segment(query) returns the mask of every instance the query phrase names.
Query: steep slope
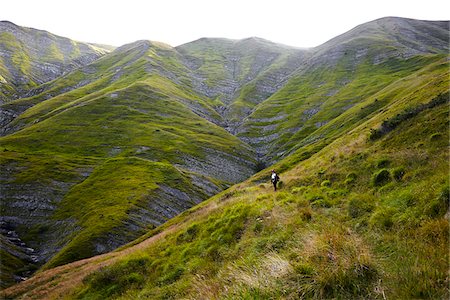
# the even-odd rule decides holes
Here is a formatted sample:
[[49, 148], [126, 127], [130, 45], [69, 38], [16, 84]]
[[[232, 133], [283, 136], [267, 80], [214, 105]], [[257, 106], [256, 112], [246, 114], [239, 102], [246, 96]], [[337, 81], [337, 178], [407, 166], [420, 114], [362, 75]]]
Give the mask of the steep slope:
[[0, 104], [15, 99], [25, 96], [31, 89], [41, 84], [52, 80], [76, 68], [86, 65], [104, 55], [108, 50], [88, 44], [74, 41], [63, 37], [57, 36], [45, 31], [18, 26], [10, 22], [2, 21], [0, 23]]
[[168, 45], [146, 41], [140, 41], [119, 48], [93, 63], [70, 73], [41, 87], [42, 92], [32, 97], [16, 100], [3, 106], [15, 108], [23, 105], [30, 108], [4, 127], [5, 135], [1, 140], [2, 166], [5, 171], [2, 186], [2, 226], [12, 228], [26, 244], [34, 250], [40, 264], [48, 262], [48, 266], [57, 265], [111, 250], [127, 242], [234, 183], [244, 180], [254, 172], [255, 164], [252, 150], [238, 139], [208, 120], [219, 122], [221, 117], [211, 108], [209, 99], [200, 97], [190, 90], [182, 75], [184, 66], [176, 61], [177, 52]]
[[[359, 118], [346, 119], [338, 117], [351, 108], [376, 94], [395, 81], [448, 56], [449, 48], [448, 22], [431, 22], [397, 18], [385, 18], [361, 25], [350, 31], [310, 51], [310, 55], [291, 77], [284, 87], [279, 90], [268, 99], [256, 107], [252, 113], [238, 130], [238, 136], [256, 149], [262, 161], [272, 163], [292, 153], [295, 149], [319, 142], [325, 145], [324, 141], [332, 142], [338, 132], [343, 135]], [[367, 116], [389, 103], [392, 99], [380, 96], [376, 101], [359, 112]], [[341, 127], [336, 131], [336, 126]]]
[[283, 85], [290, 75], [302, 62], [309, 51], [278, 44], [262, 39], [253, 37], [248, 39], [238, 40], [204, 38], [180, 46], [176, 48], [183, 56], [184, 64], [192, 71], [190, 75], [193, 80], [193, 89], [199, 93], [216, 100], [218, 112], [223, 116], [226, 123], [222, 125], [230, 132], [235, 133], [243, 118], [250, 114], [253, 108], [273, 94]]
[[24, 282], [2, 292], [3, 297], [20, 298], [24, 296], [33, 298], [66, 297], [78, 299], [169, 298], [180, 299], [278, 298], [295, 299], [302, 298], [445, 299], [449, 297], [448, 278], [449, 183], [448, 179], [449, 111], [448, 77], [450, 73], [446, 63], [436, 63], [392, 83], [383, 89], [383, 93], [391, 95], [393, 99], [388, 106], [373, 113], [321, 150], [299, 163], [292, 163], [289, 157], [278, 164], [290, 166], [290, 170], [280, 174], [283, 184], [278, 192], [273, 192], [269, 184], [258, 181], [269, 174], [266, 170], [250, 180], [235, 186], [176, 217], [137, 241], [115, 252], [43, 272]]

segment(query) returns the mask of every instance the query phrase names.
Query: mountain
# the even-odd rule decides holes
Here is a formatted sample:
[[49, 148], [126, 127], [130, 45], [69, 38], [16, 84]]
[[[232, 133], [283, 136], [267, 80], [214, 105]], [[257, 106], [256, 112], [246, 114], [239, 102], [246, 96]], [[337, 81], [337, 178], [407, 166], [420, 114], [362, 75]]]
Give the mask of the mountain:
[[294, 71], [302, 62], [308, 51], [278, 44], [259, 38], [254, 37], [249, 39], [236, 40], [203, 38], [193, 42], [182, 45], [175, 49], [183, 55], [185, 63], [192, 73], [193, 83], [193, 89], [198, 93], [217, 101], [219, 105], [217, 109], [224, 117], [226, 121], [222, 126], [235, 135], [236, 129], [258, 104], [272, 95], [280, 88]]
[[[394, 18], [383, 18], [360, 26], [314, 49], [299, 49], [256, 38], [242, 40], [202, 39], [175, 48], [158, 42], [139, 41], [118, 48], [96, 60], [37, 87], [29, 97], [9, 101], [0, 107], [0, 111], [12, 118], [3, 118], [1, 143], [2, 185], [2, 258], [2, 285], [10, 285], [14, 274], [24, 276], [24, 271], [40, 268], [38, 275], [3, 292], [4, 297], [34, 297], [105, 298], [125, 297], [220, 298], [340, 298], [354, 298], [363, 295], [374, 298], [445, 298], [448, 263], [448, 75], [448, 23]], [[280, 192], [273, 193], [267, 183], [267, 169], [205, 201], [232, 184], [243, 181], [265, 165], [278, 170], [283, 181]], [[146, 233], [139, 239], [111, 253], [56, 268], [52, 267], [112, 250]]]
[[372, 97], [397, 80], [445, 57], [448, 52], [448, 22], [430, 22], [397, 18], [383, 18], [359, 26], [309, 51], [308, 57], [290, 77], [289, 81], [273, 95], [255, 108], [239, 128], [238, 136], [256, 149], [262, 161], [269, 165], [284, 157], [288, 156], [300, 147], [309, 147], [318, 143], [327, 144], [333, 140], [336, 134], [343, 134], [360, 121], [389, 102], [382, 94], [378, 96], [379, 103], [365, 109], [362, 116], [355, 118], [348, 118], [346, 111]]
[[2, 186], [2, 226], [5, 232], [15, 232], [32, 252], [36, 263], [50, 267], [112, 250], [129, 241], [231, 185], [247, 178], [254, 173], [256, 166], [253, 149], [214, 123], [220, 123], [222, 118], [213, 108], [213, 101], [195, 93], [187, 86], [191, 83], [181, 74], [190, 72], [178, 59], [179, 54], [171, 47], [157, 42], [139, 41], [119, 48], [94, 62], [71, 72], [39, 87], [40, 94], [12, 101], [2, 106], [2, 110], [14, 115], [24, 107], [28, 109], [3, 127], [2, 150], [3, 181]]
[[48, 32], [19, 26], [7, 21], [1, 21], [0, 24], [0, 94], [0, 104], [9, 101], [26, 96], [31, 90], [41, 84], [52, 80], [81, 66], [87, 65], [108, 52], [106, 49], [90, 44], [78, 42], [62, 37], [54, 35]]

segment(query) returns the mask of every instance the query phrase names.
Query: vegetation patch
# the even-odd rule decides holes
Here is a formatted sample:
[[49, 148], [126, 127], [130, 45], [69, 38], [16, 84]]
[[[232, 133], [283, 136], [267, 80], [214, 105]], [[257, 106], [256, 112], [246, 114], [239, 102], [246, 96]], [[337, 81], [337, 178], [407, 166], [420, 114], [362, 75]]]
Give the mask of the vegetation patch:
[[389, 182], [391, 179], [391, 175], [388, 169], [381, 169], [373, 174], [372, 179], [372, 184], [375, 186], [382, 186]]
[[417, 105], [419, 106], [409, 108], [402, 112], [398, 114], [394, 117], [384, 121], [378, 129], [371, 129], [370, 136], [369, 134], [369, 139], [373, 141], [380, 138], [393, 130], [401, 123], [407, 120], [412, 118], [423, 111], [433, 108], [436, 106], [444, 104], [449, 102], [449, 92], [440, 94], [434, 98], [428, 103]]

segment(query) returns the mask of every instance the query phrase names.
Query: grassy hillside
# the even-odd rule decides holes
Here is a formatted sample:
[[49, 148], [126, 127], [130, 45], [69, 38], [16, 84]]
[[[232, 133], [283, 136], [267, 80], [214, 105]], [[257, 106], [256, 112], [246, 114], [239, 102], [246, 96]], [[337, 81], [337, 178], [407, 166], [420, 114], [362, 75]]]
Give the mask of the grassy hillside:
[[[101, 58], [35, 88], [31, 97], [14, 100], [0, 106], [2, 136], [0, 140], [2, 192], [0, 228], [1, 239], [15, 242], [2, 249], [2, 286], [11, 285], [15, 276], [23, 276], [40, 267], [36, 278], [5, 291], [5, 295], [53, 293], [82, 298], [195, 298], [199, 294], [204, 298], [354, 298], [364, 294], [366, 298], [439, 298], [448, 296], [447, 262], [448, 194], [448, 22], [428, 22], [388, 17], [362, 25], [314, 49], [296, 49], [257, 38], [241, 40], [203, 39], [175, 48], [157, 42], [139, 41], [118, 48]], [[274, 193], [267, 182], [269, 169], [199, 205], [206, 199], [269, 165], [282, 173], [281, 192]], [[53, 269], [64, 264], [115, 249], [144, 234], [140, 239], [113, 253]], [[433, 267], [423, 264], [429, 258]]]
[[234, 133], [244, 117], [248, 116], [256, 105], [262, 102], [278, 90], [295, 70], [303, 61], [308, 52], [307, 50], [295, 48], [278, 44], [259, 38], [252, 38], [237, 40], [203, 38], [183, 45], [176, 48], [184, 57], [184, 62], [191, 71], [193, 80], [193, 89], [211, 99], [215, 99], [217, 109], [225, 118], [226, 123], [222, 125]]
[[[269, 171], [265, 170], [254, 178], [225, 191], [176, 217], [135, 242], [107, 255], [41, 273], [33, 278], [3, 292], [6, 297], [50, 297], [55, 296], [85, 299], [123, 299], [144, 297], [155, 299], [185, 299], [284, 298], [395, 298], [404, 299], [419, 298], [444, 299], [448, 297], [448, 211], [449, 207], [448, 156], [449, 94], [439, 77], [427, 78], [417, 76], [417, 80], [428, 87], [417, 89], [418, 84], [403, 88], [400, 94], [394, 85], [384, 92], [396, 94], [388, 109], [380, 110], [352, 130], [301, 162], [290, 165], [289, 170], [280, 174], [283, 183], [279, 192], [273, 192], [267, 180]], [[448, 76], [448, 70], [441, 68], [441, 76]]]
[[[316, 48], [309, 51], [309, 55], [284, 86], [265, 101], [257, 105], [238, 130], [238, 136], [256, 149], [262, 161], [271, 164], [290, 154], [296, 149], [310, 145], [319, 141], [326, 144], [332, 141], [338, 134], [342, 134], [354, 126], [357, 122], [390, 103], [393, 98], [392, 92], [387, 98], [383, 90], [424, 67], [422, 74], [426, 74], [429, 65], [435, 63], [441, 68], [445, 68], [448, 54], [448, 22], [414, 22], [408, 19], [386, 18], [364, 24]], [[349, 120], [347, 112], [358, 115]], [[417, 45], [424, 42], [422, 48]], [[356, 106], [358, 110], [352, 109]]]
[[74, 41], [69, 39], [54, 35], [45, 31], [22, 27], [16, 25], [10, 22], [2, 21], [0, 24], [0, 51], [1, 55], [0, 64], [0, 103], [8, 102], [13, 99], [23, 97], [27, 92], [43, 83], [56, 78], [76, 68], [87, 64], [95, 60], [109, 51], [89, 44]]
[[[12, 111], [22, 106], [31, 107], [5, 127], [8, 134], [1, 139], [2, 165], [8, 172], [4, 179], [4, 193], [1, 209], [4, 222], [16, 230], [28, 246], [35, 248], [41, 264], [46, 263], [46, 267], [58, 265], [111, 250], [129, 241], [232, 184], [245, 179], [254, 172], [255, 160], [251, 149], [241, 141], [210, 121], [219, 122], [222, 117], [211, 108], [210, 100], [193, 93], [182, 77], [183, 66], [171, 57], [178, 54], [166, 45], [142, 41], [120, 48], [92, 64], [64, 76], [43, 86], [41, 94], [7, 103], [2, 108]], [[46, 100], [47, 95], [55, 95]]]

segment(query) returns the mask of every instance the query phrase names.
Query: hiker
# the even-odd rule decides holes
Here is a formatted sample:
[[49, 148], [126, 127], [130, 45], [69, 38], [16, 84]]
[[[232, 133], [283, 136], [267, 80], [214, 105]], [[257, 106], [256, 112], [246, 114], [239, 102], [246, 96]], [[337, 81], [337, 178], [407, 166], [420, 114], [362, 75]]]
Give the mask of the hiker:
[[274, 187], [274, 191], [278, 190], [277, 189], [277, 184], [280, 178], [279, 177], [275, 171], [276, 170], [272, 170], [271, 179], [271, 181]]

